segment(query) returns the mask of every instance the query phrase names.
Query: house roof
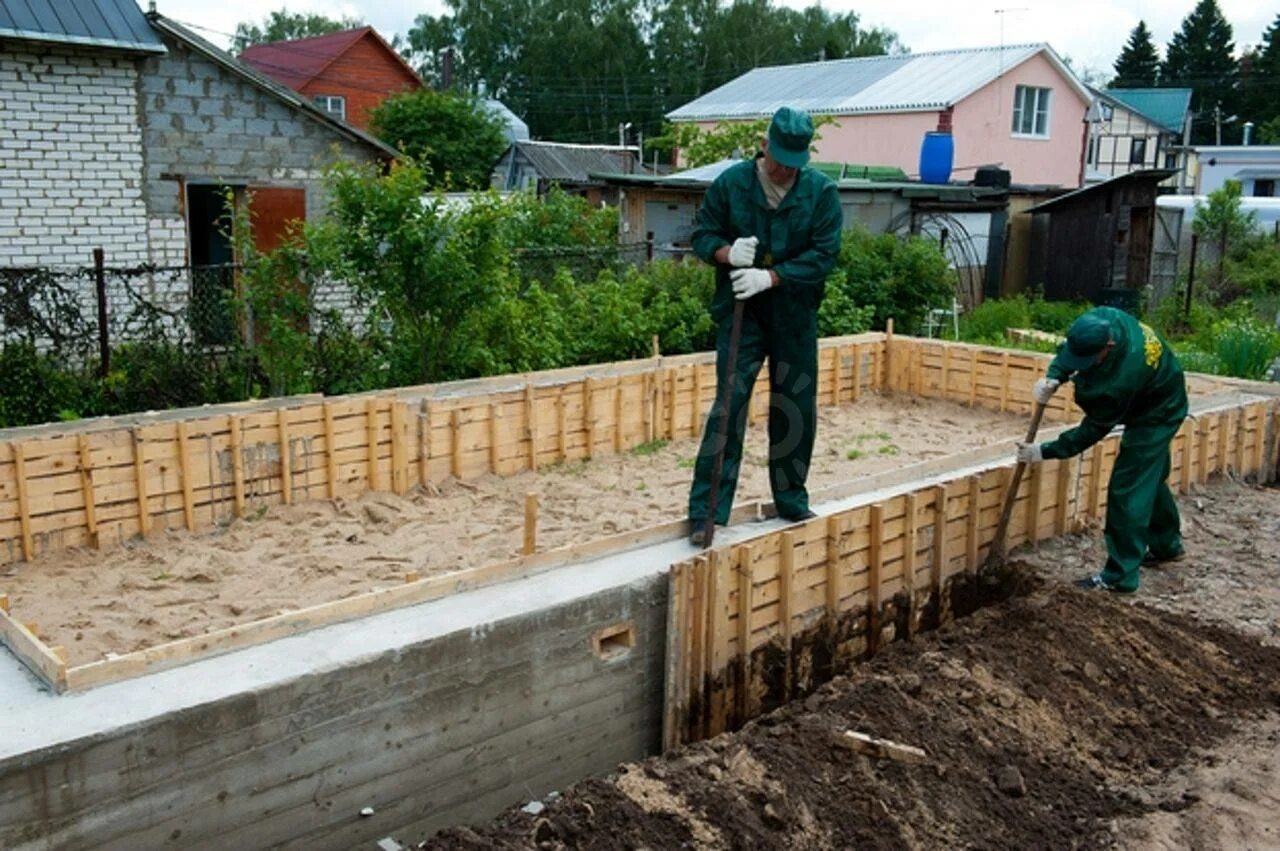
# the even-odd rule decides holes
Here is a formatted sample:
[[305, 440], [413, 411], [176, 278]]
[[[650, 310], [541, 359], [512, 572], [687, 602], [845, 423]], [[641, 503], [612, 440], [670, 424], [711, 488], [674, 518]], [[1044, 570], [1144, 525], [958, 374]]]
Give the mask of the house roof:
[[[511, 146], [526, 158], [543, 178], [568, 183], [599, 183], [592, 175], [599, 173], [626, 173], [639, 165], [639, 152], [637, 148], [606, 145], [588, 145], [534, 141], [517, 141]], [[628, 169], [629, 161], [632, 167]]]
[[1156, 124], [1174, 134], [1181, 134], [1192, 97], [1192, 90], [1183, 88], [1134, 88], [1130, 89], [1108, 89], [1102, 92]]
[[298, 89], [319, 76], [356, 43], [370, 36], [415, 80], [421, 80], [415, 70], [370, 25], [358, 28], [307, 38], [252, 45], [242, 52], [240, 60], [290, 88]]
[[273, 96], [291, 108], [329, 127], [335, 132], [349, 139], [374, 147], [384, 156], [400, 157], [399, 151], [372, 135], [332, 116], [326, 111], [319, 108], [293, 90], [262, 74], [174, 21], [156, 13], [150, 13], [145, 18], [157, 31], [178, 41], [233, 74]]
[[671, 121], [684, 121], [767, 117], [784, 104], [815, 114], [887, 113], [938, 110], [952, 106], [1032, 57], [1042, 52], [1086, 102], [1092, 99], [1088, 91], [1047, 44], [1024, 44], [904, 55], [870, 57], [756, 68], [666, 115]]
[[63, 0], [3, 0], [0, 4], [0, 38], [11, 38], [42, 42], [99, 47], [161, 54], [165, 52], [164, 45], [147, 23], [145, 16], [133, 0], [78, 0], [74, 3]]
[[1176, 170], [1162, 169], [1146, 169], [1132, 172], [1100, 182], [1088, 185], [1056, 197], [1038, 205], [1029, 208], [1024, 212], [1033, 213], [1047, 212], [1056, 208], [1079, 200], [1085, 195], [1114, 189], [1125, 183], [1148, 182], [1157, 184], [1176, 174]]
[[500, 100], [489, 98], [483, 100], [484, 106], [504, 123], [504, 132], [509, 143], [529, 140], [530, 135], [527, 124], [512, 111]]

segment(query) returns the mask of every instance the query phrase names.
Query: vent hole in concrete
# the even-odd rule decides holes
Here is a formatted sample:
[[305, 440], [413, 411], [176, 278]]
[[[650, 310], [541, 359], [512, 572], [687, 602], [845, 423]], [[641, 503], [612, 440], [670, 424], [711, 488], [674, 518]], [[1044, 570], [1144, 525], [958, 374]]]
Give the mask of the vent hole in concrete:
[[610, 626], [596, 632], [593, 636], [593, 647], [596, 654], [601, 660], [609, 660], [626, 654], [635, 644], [634, 629], [632, 623], [628, 622]]

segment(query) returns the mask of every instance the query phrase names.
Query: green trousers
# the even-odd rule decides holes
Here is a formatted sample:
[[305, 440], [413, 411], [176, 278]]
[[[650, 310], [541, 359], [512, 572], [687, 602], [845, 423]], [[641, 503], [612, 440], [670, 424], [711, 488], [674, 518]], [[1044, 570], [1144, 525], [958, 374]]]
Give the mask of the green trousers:
[[1108, 560], [1101, 574], [1104, 581], [1122, 590], [1130, 591], [1138, 589], [1141, 562], [1148, 551], [1158, 559], [1169, 558], [1181, 552], [1180, 518], [1176, 501], [1167, 483], [1171, 467], [1170, 444], [1180, 425], [1180, 421], [1174, 424], [1155, 427], [1126, 427], [1109, 483], [1105, 530]]
[[[768, 416], [769, 453], [768, 464], [771, 489], [779, 515], [787, 519], [803, 516], [809, 509], [806, 483], [816, 431], [817, 353], [816, 310], [783, 298], [780, 293], [769, 292], [749, 300], [745, 307], [728, 413], [729, 418], [715, 519], [717, 523], [728, 523], [740, 470], [751, 393], [764, 360], [768, 358], [771, 401]], [[688, 517], [695, 521], [706, 519], [721, 417], [721, 390], [729, 379], [728, 353], [732, 316], [722, 319], [717, 326], [717, 396], [707, 419], [690, 489]]]

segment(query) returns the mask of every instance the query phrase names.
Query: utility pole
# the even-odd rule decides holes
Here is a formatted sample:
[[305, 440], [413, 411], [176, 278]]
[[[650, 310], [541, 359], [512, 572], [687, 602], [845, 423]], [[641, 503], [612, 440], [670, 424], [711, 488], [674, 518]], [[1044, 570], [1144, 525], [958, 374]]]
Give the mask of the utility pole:
[[1222, 114], [1220, 101], [1215, 104], [1214, 114], [1215, 118], [1215, 144], [1220, 147], [1222, 143]]
[[441, 80], [442, 89], [446, 91], [451, 90], [453, 85], [454, 55], [453, 46], [445, 47], [441, 52], [442, 56]]

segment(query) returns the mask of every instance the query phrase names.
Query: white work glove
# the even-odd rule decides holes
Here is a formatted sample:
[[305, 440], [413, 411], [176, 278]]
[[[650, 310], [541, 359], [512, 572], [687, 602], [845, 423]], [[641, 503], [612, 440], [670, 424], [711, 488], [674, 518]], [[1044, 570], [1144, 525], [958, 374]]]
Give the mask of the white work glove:
[[1017, 445], [1017, 451], [1016, 456], [1018, 463], [1025, 464], [1041, 463], [1044, 459], [1040, 443], [1021, 443], [1020, 441]]
[[768, 269], [747, 268], [734, 270], [730, 274], [735, 297], [740, 300], [748, 299], [772, 287], [772, 276]]
[[744, 268], [753, 266], [757, 249], [758, 237], [751, 237], [739, 238], [732, 243], [728, 256], [729, 265], [740, 268]]
[[1033, 396], [1035, 401], [1041, 405], [1047, 405], [1061, 385], [1060, 381], [1046, 377], [1037, 381], [1033, 389]]

